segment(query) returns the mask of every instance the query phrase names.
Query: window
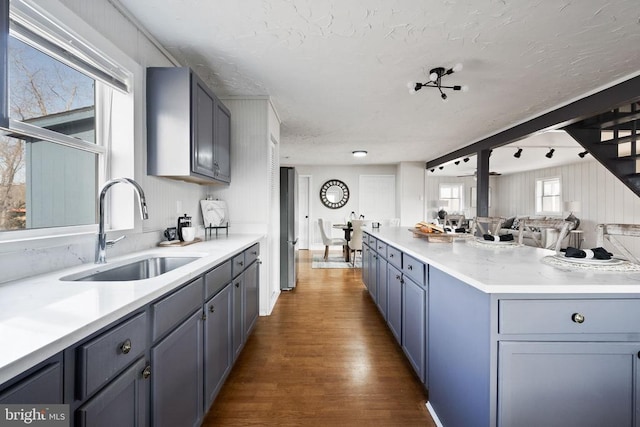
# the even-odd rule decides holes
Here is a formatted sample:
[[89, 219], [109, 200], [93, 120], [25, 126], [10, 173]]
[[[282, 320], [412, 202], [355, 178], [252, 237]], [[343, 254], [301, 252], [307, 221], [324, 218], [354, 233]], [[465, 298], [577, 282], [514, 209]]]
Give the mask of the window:
[[96, 198], [98, 186], [109, 177], [111, 152], [113, 148], [112, 135], [133, 135], [133, 121], [132, 96], [129, 85], [131, 74], [73, 33], [53, 17], [55, 13], [45, 11], [26, 0], [11, 0], [8, 35], [0, 40], [7, 40], [1, 47], [8, 59], [8, 87], [3, 101], [8, 105], [7, 111], [2, 111], [3, 123], [8, 123], [7, 127], [0, 128], [0, 232], [85, 226], [96, 224]]
[[560, 178], [552, 178], [536, 179], [536, 200], [536, 214], [556, 214], [561, 215], [562, 213], [560, 204], [561, 196], [561, 187]]
[[[440, 184], [439, 191], [439, 197], [441, 201], [445, 201], [447, 203], [442, 203], [442, 206], [438, 206], [438, 208], [442, 208], [449, 213], [457, 212], [461, 212], [464, 208], [464, 197], [463, 184]], [[439, 204], [442, 202], [438, 202]]]

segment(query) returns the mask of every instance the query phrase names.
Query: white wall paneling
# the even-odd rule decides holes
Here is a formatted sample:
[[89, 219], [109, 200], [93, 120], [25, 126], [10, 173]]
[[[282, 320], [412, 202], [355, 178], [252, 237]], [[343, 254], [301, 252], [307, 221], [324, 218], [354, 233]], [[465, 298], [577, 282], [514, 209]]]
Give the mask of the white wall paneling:
[[385, 219], [396, 218], [396, 184], [395, 175], [360, 175], [359, 180], [359, 207], [357, 212], [358, 216], [363, 215], [366, 220], [369, 220], [381, 222]]
[[412, 226], [416, 223], [425, 219], [425, 173], [426, 171], [424, 162], [403, 162], [398, 165], [397, 180], [397, 197], [398, 215], [402, 226]]

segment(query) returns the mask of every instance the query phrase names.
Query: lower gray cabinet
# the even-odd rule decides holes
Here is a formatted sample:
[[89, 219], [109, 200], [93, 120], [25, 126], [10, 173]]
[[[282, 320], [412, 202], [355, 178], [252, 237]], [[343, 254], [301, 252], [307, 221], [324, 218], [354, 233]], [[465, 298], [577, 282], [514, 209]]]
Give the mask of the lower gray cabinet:
[[402, 348], [414, 370], [422, 382], [425, 382], [426, 334], [427, 294], [426, 289], [416, 283], [408, 277], [406, 275], [403, 280], [402, 301]]
[[62, 354], [54, 357], [27, 373], [20, 379], [7, 386], [0, 389], [0, 404], [59, 404], [63, 403], [63, 377]]
[[204, 345], [205, 403], [204, 408], [206, 412], [218, 393], [232, 366], [232, 317], [233, 303], [232, 285], [230, 284], [205, 303]]
[[373, 300], [377, 303], [377, 262], [379, 257], [377, 253], [372, 248], [369, 252], [368, 269], [368, 274], [369, 284], [368, 289], [371, 296]]
[[232, 328], [232, 351], [234, 362], [239, 355], [244, 343], [244, 330], [243, 325], [244, 321], [242, 296], [243, 292], [243, 278], [242, 275], [235, 278], [232, 283], [232, 292], [233, 306], [232, 315], [233, 319]]
[[118, 376], [110, 383], [76, 411], [76, 425], [80, 427], [135, 427], [147, 425], [148, 401], [147, 395], [148, 389], [146, 382], [151, 372], [146, 365], [144, 358], [141, 358], [130, 367]]
[[245, 341], [255, 325], [259, 314], [259, 266], [258, 262], [254, 262], [244, 271], [243, 276], [244, 324]]
[[188, 318], [151, 349], [151, 397], [152, 425], [157, 427], [196, 426], [200, 423], [203, 413], [203, 354], [202, 343], [203, 339], [202, 314], [199, 309]]
[[640, 343], [592, 342], [499, 342], [498, 391], [498, 425], [505, 427], [537, 426], [554, 427], [579, 426], [583, 427], [618, 426], [640, 426], [636, 401], [639, 395], [638, 351]]
[[369, 275], [370, 268], [369, 267], [371, 258], [370, 255], [372, 251], [369, 245], [363, 244], [361, 257], [362, 261], [362, 265], [361, 269], [362, 279], [363, 283], [368, 290], [369, 288], [369, 284], [370, 280]]
[[387, 286], [387, 265], [388, 263], [385, 258], [379, 255], [377, 259], [376, 273], [377, 275], [376, 281], [377, 289], [377, 300], [376, 302], [379, 309], [385, 320], [387, 319], [387, 305], [388, 291]]
[[403, 281], [401, 272], [389, 263], [388, 262], [387, 267], [387, 323], [398, 343], [402, 343], [402, 283]]

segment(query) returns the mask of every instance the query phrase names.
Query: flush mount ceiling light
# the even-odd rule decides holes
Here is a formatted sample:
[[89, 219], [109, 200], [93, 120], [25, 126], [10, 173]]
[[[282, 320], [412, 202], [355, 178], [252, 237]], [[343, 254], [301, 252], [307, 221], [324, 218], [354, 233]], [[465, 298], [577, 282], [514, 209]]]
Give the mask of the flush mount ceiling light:
[[356, 157], [364, 157], [368, 154], [367, 151], [361, 150], [355, 150], [357, 151], [352, 151], [353, 156]]
[[582, 152], [578, 153], [578, 156], [581, 158], [583, 158], [588, 154], [590, 153], [587, 151]]
[[522, 148], [518, 148], [517, 152], [514, 155], [515, 158], [520, 158], [523, 150]]
[[425, 83], [415, 82], [408, 82], [408, 88], [412, 94], [425, 87], [437, 88], [439, 91], [442, 99], [446, 101], [447, 96], [442, 89], [451, 89], [455, 91], [459, 91], [468, 92], [468, 86], [453, 85], [455, 86], [443, 86], [441, 81], [444, 76], [452, 74], [461, 71], [463, 67], [462, 64], [458, 63], [452, 68], [447, 69], [443, 67], [437, 67], [430, 70], [429, 75], [429, 81]]
[[550, 159], [553, 157], [555, 150], [556, 149], [550, 148], [549, 152], [545, 154], [545, 158], [546, 157]]

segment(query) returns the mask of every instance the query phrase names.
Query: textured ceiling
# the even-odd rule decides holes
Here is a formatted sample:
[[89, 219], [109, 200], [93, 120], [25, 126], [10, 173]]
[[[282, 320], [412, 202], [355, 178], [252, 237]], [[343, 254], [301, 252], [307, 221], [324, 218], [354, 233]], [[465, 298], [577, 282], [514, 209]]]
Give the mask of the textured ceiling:
[[[481, 0], [383, 0], [268, 0], [119, 0], [177, 59], [195, 69], [219, 95], [270, 95], [281, 120], [281, 162], [289, 164], [376, 164], [430, 160], [602, 88], [640, 73], [640, 9], [638, 0], [616, 1], [580, 0], [511, 1]], [[409, 81], [427, 82], [428, 69], [439, 66], [451, 67], [460, 61], [465, 69], [444, 79], [443, 84], [469, 85], [469, 93], [453, 92], [444, 103], [436, 90], [427, 88], [411, 95], [406, 87]], [[350, 154], [355, 149], [366, 149], [370, 156], [355, 160]]]

